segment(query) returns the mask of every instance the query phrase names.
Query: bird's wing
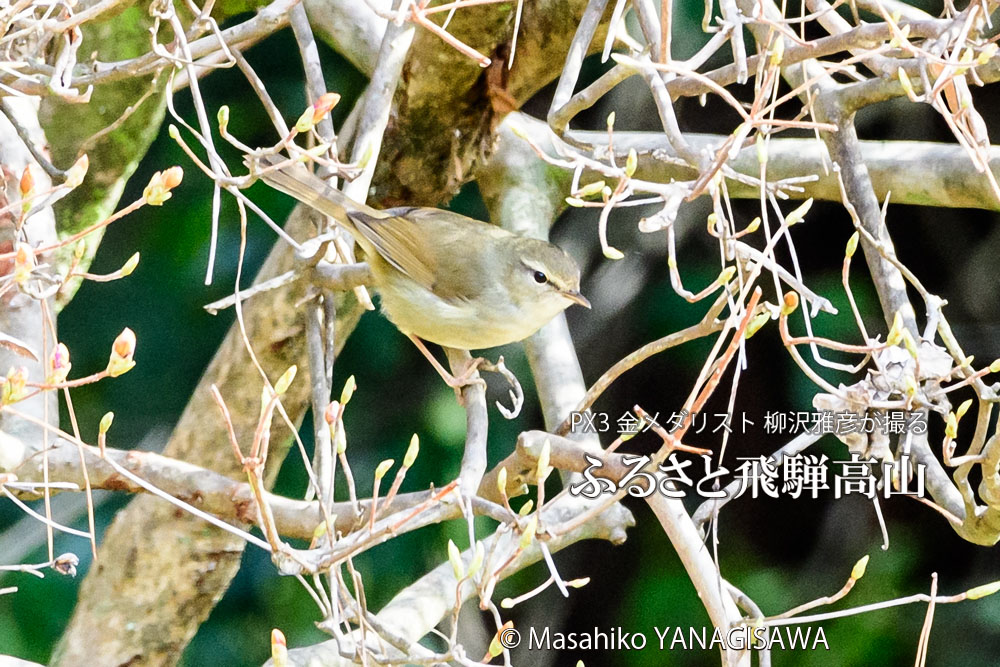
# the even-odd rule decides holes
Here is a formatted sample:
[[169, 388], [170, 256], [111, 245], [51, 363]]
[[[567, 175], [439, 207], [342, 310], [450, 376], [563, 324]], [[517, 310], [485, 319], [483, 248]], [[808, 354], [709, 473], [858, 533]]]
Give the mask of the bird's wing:
[[381, 257], [394, 267], [425, 288], [433, 291], [437, 264], [435, 249], [428, 240], [427, 230], [421, 230], [419, 224], [408, 217], [410, 210], [400, 208], [394, 216], [384, 218], [372, 216], [362, 212], [353, 212], [348, 215], [360, 233], [369, 240]]
[[[487, 269], [484, 265], [495, 259], [489, 250], [497, 242], [493, 239], [510, 238], [510, 233], [499, 228], [449, 211], [433, 208], [399, 208], [381, 212], [392, 213], [391, 217], [377, 218], [361, 214], [350, 214], [356, 227], [372, 244], [383, 258], [397, 269], [441, 298], [452, 301], [474, 299], [486, 285], [484, 273]], [[474, 237], [479, 247], [468, 248], [469, 241]], [[479, 228], [476, 233], [472, 233], [473, 226]]]

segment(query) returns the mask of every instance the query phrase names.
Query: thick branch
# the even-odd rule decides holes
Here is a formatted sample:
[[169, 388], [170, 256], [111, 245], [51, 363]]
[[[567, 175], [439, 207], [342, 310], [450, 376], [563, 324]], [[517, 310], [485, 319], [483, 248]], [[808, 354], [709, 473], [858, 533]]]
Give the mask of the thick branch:
[[[211, 528], [155, 498], [141, 496], [116, 516], [99, 553], [101, 567], [92, 569], [81, 587], [80, 602], [56, 652], [55, 664], [124, 664], [140, 655], [145, 664], [172, 664], [207, 615], [239, 566], [244, 543], [231, 535]], [[229, 446], [224, 423], [207, 389], [217, 384], [233, 416], [238, 441], [246, 446], [251, 441], [260, 406], [261, 377], [246, 355], [239, 328], [234, 326], [200, 381], [163, 454], [233, 476], [242, 474]], [[301, 281], [258, 295], [244, 314], [248, 336], [260, 363], [270, 378], [277, 378], [289, 365], [307, 366], [302, 309], [297, 307], [305, 288]], [[308, 405], [309, 382], [295, 381], [282, 400], [294, 425], [299, 423]], [[263, 280], [293, 268], [293, 252], [287, 245], [277, 244], [257, 278]], [[270, 462], [272, 477], [290, 441], [290, 432], [278, 416], [272, 427]], [[350, 330], [361, 312], [348, 294], [338, 306], [338, 330]], [[285, 228], [301, 239], [311, 230], [311, 224], [300, 208]]]
[[[0, 346], [0, 373], [6, 374], [11, 368], [26, 367], [30, 378], [37, 380], [45, 376], [47, 358], [55, 343], [43, 316], [42, 301], [15, 287], [0, 295], [0, 332], [27, 344], [37, 358], [31, 359], [15, 352], [11, 346]], [[0, 114], [0, 168], [3, 172], [0, 182], [0, 206], [19, 200], [18, 181], [25, 168], [31, 165], [36, 191], [47, 191], [51, 185], [50, 179], [35, 162], [23, 139], [4, 114]], [[25, 242], [37, 247], [51, 244], [56, 238], [55, 218], [51, 208], [35, 210], [18, 231], [17, 215], [11, 211], [0, 216], [0, 253], [11, 252], [15, 242]], [[0, 413], [0, 429], [8, 436], [19, 441], [24, 449], [20, 452], [0, 452], [0, 460], [5, 464], [16, 462], [21, 456], [41, 449], [47, 435], [38, 427], [20, 419]], [[37, 100], [25, 98], [8, 98], [7, 108], [20, 127], [25, 131], [27, 139], [39, 147], [46, 145], [46, 137], [39, 123]], [[41, 421], [58, 421], [57, 399], [55, 393], [44, 393], [18, 403], [18, 409]], [[0, 262], [0, 276], [9, 276], [14, 268], [14, 262]], [[30, 278], [24, 286], [35, 292], [41, 292], [44, 286]], [[51, 256], [37, 258], [36, 263], [50, 262]]]
[[[950, 208], [972, 208], [1000, 210], [1000, 203], [993, 194], [986, 176], [976, 170], [966, 151], [956, 144], [918, 141], [874, 141], [858, 140], [859, 161], [866, 165], [869, 179], [879, 202], [891, 192], [891, 203]], [[841, 201], [842, 197], [836, 173], [827, 170], [829, 159], [825, 145], [813, 139], [773, 137], [769, 140], [767, 174], [772, 182], [815, 174], [816, 180], [796, 183], [803, 191], [787, 190], [791, 198]], [[697, 176], [693, 170], [678, 165], [669, 159], [677, 157], [660, 133], [616, 131], [614, 148], [620, 165], [631, 148], [637, 149], [639, 160], [636, 178], [661, 182], [691, 180]], [[741, 174], [756, 178], [760, 169], [755, 148], [749, 145], [726, 164]], [[690, 133], [684, 136], [697, 151], [722, 146], [727, 136]], [[727, 188], [731, 197], [754, 199], [760, 196], [759, 187], [728, 179]], [[591, 145], [606, 145], [607, 133], [574, 131], [567, 134], [570, 140]], [[994, 174], [1000, 179], [1000, 146], [991, 146], [990, 153]], [[585, 174], [581, 182], [586, 183], [600, 176]]]
[[[247, 524], [256, 523], [258, 516], [256, 506], [249, 484], [211, 470], [151, 452], [107, 448], [106, 456], [123, 468], [168, 494], [197, 508], [226, 520]], [[265, 495], [279, 533], [289, 538], [310, 539], [323, 517], [317, 501], [300, 500], [269, 494]], [[131, 493], [143, 493], [146, 489], [119, 474], [100, 455], [96, 448], [88, 447], [83, 453], [92, 488]], [[84, 479], [80, 464], [80, 454], [76, 445], [61, 439], [49, 449], [49, 481], [53, 483], [73, 483], [83, 489]], [[353, 503], [346, 501], [332, 504], [330, 510], [335, 529], [346, 534], [368, 523], [368, 511], [371, 505], [371, 499], [359, 499], [360, 515], [355, 515]], [[396, 495], [388, 506], [382, 499], [378, 506], [380, 514], [387, 515], [408, 510], [424, 503], [434, 495], [430, 490]], [[43, 483], [42, 455], [34, 454], [12, 471], [21, 483]], [[216, 446], [224, 450], [228, 444], [220, 441]], [[479, 491], [486, 496], [496, 487]]]

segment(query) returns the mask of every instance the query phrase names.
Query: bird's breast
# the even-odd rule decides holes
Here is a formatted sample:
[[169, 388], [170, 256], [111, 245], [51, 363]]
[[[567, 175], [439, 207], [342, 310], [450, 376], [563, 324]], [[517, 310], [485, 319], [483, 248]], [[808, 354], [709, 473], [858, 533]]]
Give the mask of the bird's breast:
[[379, 287], [382, 309], [386, 316], [403, 332], [440, 345], [459, 349], [474, 350], [494, 347], [525, 339], [557, 313], [550, 314], [544, 321], [539, 321], [501, 295], [494, 295], [492, 299], [481, 293], [474, 298], [445, 299], [397, 272], [383, 275]]

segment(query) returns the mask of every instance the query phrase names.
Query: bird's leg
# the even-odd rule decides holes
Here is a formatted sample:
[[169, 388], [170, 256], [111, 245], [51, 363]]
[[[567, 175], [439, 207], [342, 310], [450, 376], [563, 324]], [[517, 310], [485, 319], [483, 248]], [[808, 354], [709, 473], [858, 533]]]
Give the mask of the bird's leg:
[[461, 371], [457, 376], [450, 373], [446, 370], [427, 348], [421, 339], [413, 335], [407, 334], [408, 337], [420, 351], [428, 360], [446, 384], [454, 389], [458, 392], [472, 381], [473, 374], [477, 372], [480, 365], [485, 360], [481, 358], [473, 358]]

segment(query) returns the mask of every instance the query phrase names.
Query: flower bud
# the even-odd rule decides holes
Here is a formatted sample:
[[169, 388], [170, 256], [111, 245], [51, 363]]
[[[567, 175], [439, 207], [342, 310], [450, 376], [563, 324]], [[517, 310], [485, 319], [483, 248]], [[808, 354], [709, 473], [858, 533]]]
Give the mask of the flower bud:
[[899, 344], [902, 340], [903, 323], [901, 314], [898, 310], [894, 316], [893, 322], [887, 335], [886, 344], [889, 346], [894, 346]]
[[65, 344], [60, 342], [53, 350], [49, 359], [49, 374], [46, 382], [53, 385], [65, 382], [72, 365], [70, 361], [70, 354]]
[[492, 639], [488, 648], [488, 653], [491, 659], [499, 656], [503, 653], [504, 647], [500, 639], [502, 633], [513, 627], [513, 621], [507, 621], [497, 632]]
[[346, 405], [350, 401], [357, 386], [355, 378], [352, 374], [345, 383], [340, 398], [340, 405]]
[[328, 405], [324, 413], [324, 418], [328, 425], [333, 425], [339, 412], [340, 403], [337, 401], [331, 401]]
[[781, 315], [787, 316], [793, 313], [798, 308], [799, 300], [797, 293], [793, 292], [787, 292], [783, 298], [783, 305], [781, 309]]
[[285, 394], [293, 381], [297, 372], [297, 365], [292, 365], [280, 376], [274, 386], [275, 393], [279, 396]]
[[85, 153], [67, 170], [64, 185], [69, 188], [77, 188], [83, 181], [89, 168], [89, 158]]
[[326, 116], [329, 112], [340, 100], [340, 95], [336, 93], [326, 93], [321, 96], [303, 112], [297, 121], [295, 127], [296, 131], [300, 133], [304, 133], [309, 131]]
[[757, 133], [755, 140], [755, 148], [756, 150], [758, 163], [762, 165], [766, 165], [768, 158], [768, 151], [766, 142], [763, 134]]
[[763, 327], [771, 317], [770, 313], [764, 311], [752, 317], [746, 329], [745, 338], [749, 339]]
[[311, 107], [308, 107], [299, 117], [295, 124], [295, 130], [299, 133], [305, 133], [310, 131], [314, 126], [315, 122], [313, 119], [313, 111]]
[[899, 67], [897, 70], [897, 78], [908, 97], [912, 99], [916, 97], [915, 90], [909, 77], [903, 68]]
[[603, 250], [604, 256], [612, 260], [619, 260], [624, 258], [624, 253], [617, 249], [611, 246], [606, 246]]
[[375, 471], [375, 480], [381, 480], [394, 464], [394, 459], [385, 459], [378, 464]]
[[413, 434], [403, 460], [403, 468], [409, 469], [415, 461], [419, 452], [419, 438], [417, 434]]
[[776, 38], [771, 52], [770, 61], [771, 66], [778, 66], [782, 63], [785, 47], [783, 35], [779, 34]]
[[224, 105], [219, 108], [217, 115], [217, 121], [218, 119], [220, 133], [225, 134], [227, 130], [230, 116], [230, 109], [228, 105]]
[[453, 569], [453, 573], [457, 581], [460, 580], [465, 576], [465, 568], [461, 558], [461, 552], [455, 543], [450, 538], [447, 547], [448, 555], [448, 559]]
[[36, 265], [34, 251], [28, 244], [17, 242], [15, 246], [14, 268], [13, 275], [14, 282], [18, 285], [23, 286], [29, 279]]
[[918, 351], [916, 343], [912, 335], [909, 330], [904, 328], [901, 332], [902, 340], [906, 349], [915, 360], [918, 359]]
[[802, 221], [812, 206], [814, 200], [810, 197], [801, 205], [788, 214], [785, 219], [785, 223], [789, 227]]
[[99, 423], [99, 433], [103, 435], [107, 433], [112, 425], [115, 417], [114, 412], [109, 411], [102, 417]]
[[638, 165], [638, 159], [636, 150], [634, 148], [630, 148], [626, 159], [625, 170], [625, 175], [630, 178], [634, 175]]
[[506, 495], [506, 490], [508, 474], [506, 468], [502, 467], [499, 471], [497, 477], [497, 488], [502, 497]]
[[278, 629], [273, 629], [271, 635], [271, 647], [272, 661], [275, 667], [287, 667], [289, 663], [288, 660], [288, 652], [286, 639], [282, 632]]
[[175, 166], [170, 168], [169, 168], [163, 172], [163, 178], [164, 186], [168, 189], [172, 189], [178, 186], [183, 181], [183, 169], [179, 166]]
[[126, 327], [116, 339], [113, 344], [112, 350], [107, 368], [107, 372], [110, 377], [117, 377], [131, 370], [136, 365], [133, 359], [136, 343], [136, 337], [134, 333], [130, 328]]
[[8, 370], [7, 376], [4, 379], [0, 396], [0, 405], [7, 405], [18, 401], [25, 397], [28, 372], [26, 367], [13, 367]]
[[850, 238], [846, 246], [845, 255], [847, 258], [851, 258], [856, 252], [859, 240], [859, 234], [856, 230]]
[[473, 577], [477, 574], [483, 563], [485, 556], [485, 549], [483, 544], [481, 541], [477, 541], [475, 547], [473, 555], [469, 565], [467, 573], [469, 577]]
[[337, 454], [341, 455], [345, 454], [347, 445], [346, 434], [342, 426], [337, 428], [334, 440], [335, 449]]
[[858, 580], [864, 576], [869, 560], [869, 555], [866, 555], [857, 561], [852, 570], [850, 578], [854, 580]]
[[715, 212], [711, 212], [706, 218], [706, 227], [710, 235], [715, 232], [718, 226], [719, 218]]
[[576, 194], [578, 198], [583, 198], [595, 196], [601, 193], [606, 185], [605, 181], [601, 180], [598, 180], [585, 185], [578, 190]]
[[329, 92], [320, 96], [312, 105], [313, 113], [313, 122], [317, 123], [335, 107], [341, 99], [340, 94]]
[[966, 593], [967, 599], [974, 600], [991, 595], [999, 591], [1000, 591], [1000, 581], [971, 588]]
[[553, 468], [549, 465], [551, 453], [551, 446], [550, 442], [547, 438], [543, 445], [537, 461], [535, 473], [537, 483], [542, 486]]
[[907, 43], [910, 30], [910, 25], [908, 24], [902, 27], [897, 35], [894, 35], [888, 44], [892, 48], [899, 48], [903, 43]]
[[528, 548], [535, 537], [538, 521], [537, 515], [532, 515], [528, 520], [526, 525], [519, 540], [519, 548], [524, 549]]
[[122, 277], [128, 276], [133, 273], [139, 262], [141, 253], [137, 252], [130, 257], [122, 267], [119, 272]]
[[23, 171], [19, 183], [19, 189], [21, 197], [24, 198], [28, 197], [34, 192], [34, 180], [30, 165], [26, 165]]
[[946, 417], [945, 432], [945, 436], [950, 439], [955, 439], [957, 435], [958, 419], [954, 412], [949, 412]]
[[150, 205], [159, 206], [172, 197], [171, 190], [181, 183], [183, 176], [183, 171], [181, 167], [176, 166], [163, 171], [154, 173], [143, 192], [143, 200]]

